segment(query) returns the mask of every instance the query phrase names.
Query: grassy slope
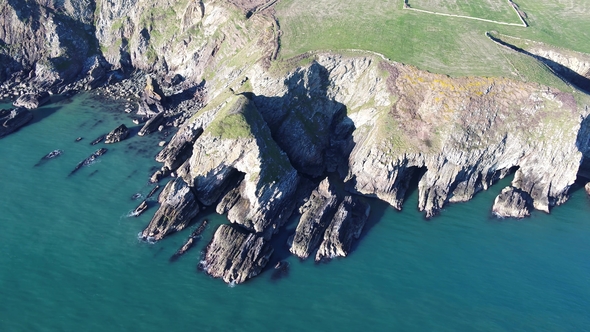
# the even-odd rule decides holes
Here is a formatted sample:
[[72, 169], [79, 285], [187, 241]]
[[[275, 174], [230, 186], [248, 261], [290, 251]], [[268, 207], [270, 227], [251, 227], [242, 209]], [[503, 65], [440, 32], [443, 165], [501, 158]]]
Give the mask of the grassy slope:
[[402, 9], [402, 1], [384, 0], [351, 0], [347, 1], [325, 0], [320, 2], [308, 0], [282, 0], [277, 7], [277, 14], [283, 31], [281, 57], [288, 58], [307, 51], [321, 50], [363, 49], [381, 53], [392, 60], [414, 65], [422, 69], [454, 76], [496, 76], [520, 78], [562, 88], [549, 72], [541, 69], [534, 59], [518, 57], [512, 61], [508, 61], [506, 51], [494, 44], [484, 36], [484, 32], [494, 30], [504, 34], [526, 38], [590, 54], [590, 4], [585, 4], [586, 0], [516, 0], [520, 8], [527, 13], [529, 28], [506, 26], [484, 22], [426, 14]]

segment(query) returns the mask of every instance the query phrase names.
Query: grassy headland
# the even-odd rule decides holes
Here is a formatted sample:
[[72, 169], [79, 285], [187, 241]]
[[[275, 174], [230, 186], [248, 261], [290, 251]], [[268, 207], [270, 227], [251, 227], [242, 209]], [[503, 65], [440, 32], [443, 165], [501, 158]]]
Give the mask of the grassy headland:
[[[540, 67], [535, 59], [511, 54], [485, 37], [485, 31], [497, 31], [503, 34], [525, 38], [580, 52], [590, 53], [590, 4], [583, 0], [560, 1], [540, 0], [520, 0], [516, 1], [530, 27], [511, 26], [461, 18], [435, 15], [404, 9], [403, 0], [352, 0], [344, 2], [335, 0], [316, 1], [306, 0], [283, 0], [277, 6], [277, 15], [283, 31], [280, 58], [286, 59], [308, 51], [359, 49], [381, 53], [392, 60], [413, 65], [432, 72], [456, 76], [482, 76], [509, 77], [564, 88], [549, 72]], [[459, 15], [481, 15], [487, 19], [502, 19], [509, 12], [515, 23], [519, 19], [508, 2], [503, 0], [492, 3], [499, 11], [486, 11], [492, 2], [488, 0], [471, 1], [469, 6], [444, 7], [442, 1], [409, 0], [410, 6], [451, 13], [455, 11]]]

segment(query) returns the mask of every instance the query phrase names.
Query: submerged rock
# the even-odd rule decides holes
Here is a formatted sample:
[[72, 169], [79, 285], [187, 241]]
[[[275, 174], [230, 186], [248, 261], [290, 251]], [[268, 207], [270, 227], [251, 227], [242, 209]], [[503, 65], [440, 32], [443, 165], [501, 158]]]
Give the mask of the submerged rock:
[[54, 150], [42, 157], [38, 163], [34, 166], [38, 166], [40, 165], [46, 161], [60, 156], [63, 152], [62, 150], [57, 149], [55, 150]]
[[79, 163], [77, 165], [70, 173], [69, 176], [73, 175], [76, 172], [82, 167], [91, 165], [93, 163], [101, 156], [105, 154], [108, 150], [105, 148], [101, 148], [96, 151], [91, 155], [90, 156]]
[[339, 206], [330, 224], [324, 233], [324, 237], [317, 252], [315, 259], [317, 261], [324, 259], [331, 259], [338, 256], [343, 257], [347, 256], [349, 252], [354, 238], [358, 239], [369, 215], [370, 211], [370, 207], [368, 203], [352, 196], [346, 196]]
[[105, 142], [107, 144], [109, 144], [119, 142], [127, 138], [129, 134], [129, 129], [123, 124], [122, 124], [116, 128], [112, 131], [106, 135]]
[[49, 102], [50, 100], [50, 96], [48, 92], [44, 91], [39, 93], [26, 94], [19, 97], [13, 104], [17, 107], [23, 107], [29, 109], [35, 109]]
[[318, 247], [324, 233], [336, 211], [338, 204], [338, 198], [330, 186], [329, 180], [326, 177], [320, 184], [311, 194], [306, 203], [299, 209], [302, 214], [298, 225], [291, 241], [290, 250], [292, 253], [300, 258], [305, 259], [311, 255]]
[[25, 125], [33, 118], [33, 114], [25, 108], [17, 108], [12, 110], [6, 109], [0, 109], [0, 138], [8, 135], [14, 132]]
[[224, 282], [237, 284], [242, 283], [248, 279], [258, 275], [266, 265], [273, 249], [261, 236], [238, 229], [229, 225], [221, 225], [215, 233], [210, 243], [206, 248], [204, 260], [201, 264], [203, 269], [210, 275], [216, 278], [222, 278]]
[[188, 226], [190, 222], [199, 212], [199, 206], [191, 189], [182, 179], [178, 178], [169, 182], [164, 188], [158, 197], [158, 201], [161, 205], [148, 225], [141, 234], [142, 240], [155, 241], [161, 240], [166, 235], [183, 229]]
[[201, 235], [205, 230], [208, 224], [208, 220], [203, 220], [199, 227], [194, 230], [189, 237], [183, 246], [172, 256], [171, 255], [170, 261], [176, 261], [179, 257], [183, 255], [196, 244]]
[[529, 194], [517, 188], [510, 186], [504, 188], [500, 194], [496, 198], [492, 210], [495, 215], [501, 218], [509, 217], [516, 218], [523, 218], [530, 215], [532, 204], [532, 200]]
[[104, 140], [106, 135], [101, 135], [98, 137], [90, 143], [92, 145], [96, 145], [103, 141]]

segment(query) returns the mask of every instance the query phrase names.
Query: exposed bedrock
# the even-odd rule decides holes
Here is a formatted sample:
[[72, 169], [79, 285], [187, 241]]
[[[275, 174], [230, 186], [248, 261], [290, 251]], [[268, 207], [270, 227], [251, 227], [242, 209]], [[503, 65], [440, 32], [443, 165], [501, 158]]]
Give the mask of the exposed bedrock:
[[528, 193], [514, 187], [508, 186], [502, 190], [502, 191], [496, 198], [492, 210], [495, 215], [501, 218], [509, 217], [516, 218], [523, 218], [529, 216], [532, 208], [532, 199]]
[[[205, 205], [213, 205], [232, 187], [238, 185], [237, 176], [243, 172], [244, 181], [239, 182], [239, 198], [232, 200], [233, 205], [224, 206], [230, 222], [239, 224], [249, 231], [262, 234], [268, 239], [290, 216], [294, 208], [293, 198], [296, 190], [299, 177], [286, 155], [273, 140], [269, 129], [256, 107], [248, 98], [242, 95], [231, 95], [222, 105], [215, 119], [207, 125], [203, 132], [194, 143], [191, 156], [178, 170], [178, 174], [193, 188], [198, 199]], [[203, 116], [208, 116], [207, 111], [203, 111]]]
[[370, 208], [369, 204], [362, 200], [351, 196], [346, 196], [339, 206], [332, 220], [326, 230], [323, 236], [323, 240], [320, 245], [315, 258], [316, 261], [338, 257], [346, 257], [350, 251], [353, 240], [358, 239], [361, 233], [370, 212]]
[[164, 121], [164, 111], [162, 110], [154, 116], [148, 120], [140, 130], [138, 133], [139, 136], [145, 136], [157, 131], [159, 127]]
[[211, 241], [205, 250], [205, 255], [204, 259], [201, 263], [201, 267], [210, 275], [216, 278], [221, 278], [227, 283], [232, 283], [239, 284], [259, 274], [267, 263], [273, 250], [263, 237], [255, 234], [244, 231], [235, 226], [225, 225], [221, 225], [215, 233]]
[[33, 118], [33, 114], [28, 110], [24, 108], [18, 108], [14, 109], [0, 109], [0, 138], [8, 135], [14, 132], [28, 123]]
[[129, 129], [123, 124], [122, 124], [107, 134], [105, 138], [105, 143], [108, 144], [116, 143], [121, 141], [127, 138], [129, 134]]
[[338, 198], [327, 177], [311, 194], [304, 204], [300, 208], [301, 217], [296, 229], [295, 233], [290, 241], [290, 252], [302, 259], [305, 259], [314, 253], [318, 247], [326, 229], [335, 213], [338, 206]]
[[150, 241], [156, 241], [160, 240], [166, 235], [186, 228], [194, 217], [199, 213], [199, 206], [191, 189], [182, 179], [176, 178], [168, 183], [161, 192], [158, 198], [160, 206], [148, 225], [141, 234], [142, 239]]
[[35, 93], [27, 94], [20, 96], [13, 104], [17, 107], [23, 107], [29, 109], [35, 109], [49, 102], [50, 101], [50, 97], [49, 93], [44, 91], [44, 92]]

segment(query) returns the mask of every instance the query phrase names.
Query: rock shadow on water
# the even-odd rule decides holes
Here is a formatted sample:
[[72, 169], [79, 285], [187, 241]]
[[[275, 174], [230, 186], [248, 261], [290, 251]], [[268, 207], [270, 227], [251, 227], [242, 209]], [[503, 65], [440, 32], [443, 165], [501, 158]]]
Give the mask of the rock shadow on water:
[[33, 114], [33, 118], [29, 123], [28, 125], [31, 125], [41, 121], [57, 112], [61, 107], [57, 107], [53, 106], [54, 107], [42, 107], [31, 111]]
[[391, 208], [389, 204], [376, 198], [371, 198], [363, 197], [369, 204], [371, 209], [368, 217], [358, 239], [354, 240], [351, 245], [349, 254], [354, 253], [357, 249], [363, 242], [365, 238], [378, 223], [383, 219], [385, 212], [388, 208]]

